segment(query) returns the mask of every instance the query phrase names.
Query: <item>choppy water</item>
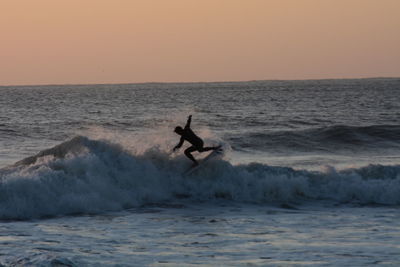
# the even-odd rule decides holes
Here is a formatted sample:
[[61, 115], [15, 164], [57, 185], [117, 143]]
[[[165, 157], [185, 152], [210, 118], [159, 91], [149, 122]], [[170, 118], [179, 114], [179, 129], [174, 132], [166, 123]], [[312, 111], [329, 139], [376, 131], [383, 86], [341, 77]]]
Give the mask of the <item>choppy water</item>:
[[[358, 80], [278, 81], [261, 81], [238, 83], [84, 85], [0, 87], [0, 220], [0, 262], [5, 265], [80, 266], [115, 265], [137, 266], [244, 265], [331, 265], [400, 264], [399, 228], [400, 182], [400, 79], [364, 79]], [[171, 149], [180, 140], [172, 131], [177, 124], [184, 124], [189, 113], [193, 115], [192, 128], [209, 144], [224, 143], [225, 157], [211, 161], [190, 177], [181, 176], [191, 163], [180, 153], [172, 153]]]

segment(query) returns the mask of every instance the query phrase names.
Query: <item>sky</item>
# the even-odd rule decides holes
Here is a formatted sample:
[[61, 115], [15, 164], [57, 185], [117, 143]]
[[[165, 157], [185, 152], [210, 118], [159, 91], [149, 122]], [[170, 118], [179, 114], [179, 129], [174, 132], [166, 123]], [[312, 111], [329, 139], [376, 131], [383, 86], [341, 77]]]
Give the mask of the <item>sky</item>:
[[394, 0], [136, 0], [0, 0], [0, 85], [45, 84], [172, 82], [242, 81], [251, 80], [287, 79], [359, 78], [370, 77], [400, 77], [400, 0]]

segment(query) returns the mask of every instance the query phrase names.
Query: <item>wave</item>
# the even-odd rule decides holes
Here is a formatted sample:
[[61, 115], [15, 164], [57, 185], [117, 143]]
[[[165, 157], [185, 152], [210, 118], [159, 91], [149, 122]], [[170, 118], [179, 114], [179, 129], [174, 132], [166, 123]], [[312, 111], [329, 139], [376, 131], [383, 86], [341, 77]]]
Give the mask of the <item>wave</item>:
[[35, 156], [23, 160], [0, 171], [0, 219], [5, 220], [26, 219], [87, 213], [93, 214], [121, 210], [153, 203], [168, 203], [176, 201], [205, 202], [221, 199], [239, 202], [266, 204], [300, 204], [324, 200], [336, 203], [400, 205], [400, 165], [391, 166], [371, 165], [361, 168], [338, 171], [331, 167], [319, 172], [293, 169], [288, 167], [271, 166], [255, 163], [240, 165], [233, 165], [228, 161], [221, 159], [208, 162], [190, 177], [183, 177], [182, 173], [190, 164], [183, 155], [174, 157], [154, 146], [141, 154], [136, 154], [125, 149], [120, 145], [101, 140], [93, 140], [82, 136], [78, 136], [53, 148], [41, 152]]
[[343, 150], [344, 151], [380, 150], [390, 148], [400, 148], [400, 125], [376, 125], [359, 127], [342, 125], [336, 125], [334, 126], [324, 127], [302, 130], [284, 131], [262, 132], [253, 132], [247, 133], [242, 137], [233, 137], [229, 139], [234, 143], [234, 148], [243, 149], [249, 148], [272, 152], [280, 152], [289, 150], [304, 152], [315, 151], [334, 152]]

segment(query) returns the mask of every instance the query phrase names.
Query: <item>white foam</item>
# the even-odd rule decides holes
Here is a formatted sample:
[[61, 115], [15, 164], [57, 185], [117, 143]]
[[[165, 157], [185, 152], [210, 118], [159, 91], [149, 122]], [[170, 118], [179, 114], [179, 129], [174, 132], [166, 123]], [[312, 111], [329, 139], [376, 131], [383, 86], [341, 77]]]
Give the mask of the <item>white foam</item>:
[[342, 203], [379, 204], [400, 205], [400, 166], [368, 166], [363, 168], [338, 171], [331, 167], [322, 172], [301, 171], [283, 167], [273, 167], [263, 164], [247, 164], [234, 166], [229, 161], [223, 160], [212, 161], [188, 178], [181, 175], [190, 163], [184, 156], [167, 152], [157, 145], [140, 152], [132, 152], [119, 145], [100, 140], [94, 140], [84, 137], [77, 137], [52, 149], [43, 151], [36, 156], [21, 162], [1, 172], [0, 197], [0, 219], [24, 219], [80, 213], [97, 213], [134, 207], [150, 203], [163, 203], [171, 201], [207, 201], [222, 198], [240, 202], [267, 203], [283, 203], [326, 200]]

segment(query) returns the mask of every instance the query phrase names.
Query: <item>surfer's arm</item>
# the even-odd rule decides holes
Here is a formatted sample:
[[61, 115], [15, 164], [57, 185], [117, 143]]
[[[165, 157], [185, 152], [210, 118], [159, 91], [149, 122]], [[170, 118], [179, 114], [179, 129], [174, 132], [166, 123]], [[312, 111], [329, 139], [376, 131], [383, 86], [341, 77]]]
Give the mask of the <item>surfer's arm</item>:
[[189, 115], [188, 118], [187, 122], [185, 126], [185, 128], [190, 128], [191, 120], [192, 115]]
[[179, 142], [174, 148], [173, 150], [175, 151], [175, 150], [180, 148], [183, 144], [184, 143], [184, 139], [182, 136]]

